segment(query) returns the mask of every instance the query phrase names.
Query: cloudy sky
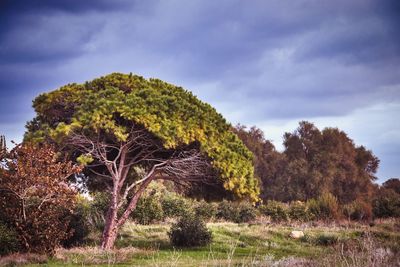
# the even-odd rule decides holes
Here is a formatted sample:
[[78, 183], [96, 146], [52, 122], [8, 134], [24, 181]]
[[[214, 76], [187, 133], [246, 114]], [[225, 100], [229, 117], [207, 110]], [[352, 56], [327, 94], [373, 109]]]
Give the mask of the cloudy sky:
[[119, 0], [0, 0], [0, 132], [9, 139], [21, 141], [25, 123], [34, 116], [31, 100], [40, 93], [55, 89], [68, 82], [83, 82], [111, 72], [132, 72], [148, 78], [155, 77], [184, 87], [192, 91], [201, 99], [211, 104], [234, 124], [256, 125], [265, 131], [266, 137], [274, 142], [278, 149], [282, 149], [282, 136], [285, 131], [294, 131], [300, 119], [313, 122], [319, 127], [338, 127], [348, 133], [357, 145], [365, 145], [382, 160], [378, 176], [380, 182], [400, 174], [400, 1], [340, 0], [333, 1], [315, 0], [305, 1], [245, 0], [158, 0], [139, 1]]

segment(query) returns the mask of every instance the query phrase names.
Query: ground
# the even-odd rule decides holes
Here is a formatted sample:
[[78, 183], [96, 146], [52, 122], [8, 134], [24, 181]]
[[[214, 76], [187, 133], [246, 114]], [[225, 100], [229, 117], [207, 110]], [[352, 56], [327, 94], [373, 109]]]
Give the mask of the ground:
[[[262, 223], [254, 224], [212, 223], [206, 225], [213, 231], [213, 241], [211, 245], [203, 248], [186, 248], [182, 249], [174, 248], [170, 245], [168, 237], [169, 224], [153, 225], [146, 226], [129, 223], [125, 226], [117, 241], [117, 247], [114, 251], [104, 252], [96, 248], [96, 241], [89, 247], [66, 249], [59, 249], [53, 258], [47, 260], [46, 266], [164, 266], [308, 266], [400, 266], [399, 258], [400, 244], [400, 223], [395, 220], [378, 221], [374, 225], [349, 223], [327, 225], [320, 223], [289, 225]], [[291, 230], [302, 230], [306, 234], [303, 238], [295, 240], [289, 237]], [[32, 264], [29, 266], [37, 266], [40, 264]]]

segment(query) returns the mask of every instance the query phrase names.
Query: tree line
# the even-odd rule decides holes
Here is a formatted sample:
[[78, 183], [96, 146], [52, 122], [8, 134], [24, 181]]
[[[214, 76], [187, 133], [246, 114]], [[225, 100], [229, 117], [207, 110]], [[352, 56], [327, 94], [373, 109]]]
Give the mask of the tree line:
[[334, 197], [340, 207], [348, 207], [352, 204], [361, 208], [372, 217], [373, 213], [379, 217], [400, 216], [400, 180], [396, 178], [391, 178], [380, 186], [376, 182], [376, 174], [380, 161], [371, 151], [362, 146], [357, 146], [347, 134], [338, 128], [326, 128], [321, 131], [312, 123], [305, 121], [300, 121], [297, 129], [290, 133], [285, 133], [283, 141], [284, 150], [278, 153], [271, 141], [266, 138], [262, 130], [254, 126], [250, 128], [238, 124], [233, 130], [252, 152], [254, 156], [253, 161], [255, 169], [255, 173], [260, 181], [261, 187], [261, 197], [265, 204], [269, 201], [277, 201], [287, 203], [298, 201], [305, 202], [311, 199], [315, 199], [328, 194]]

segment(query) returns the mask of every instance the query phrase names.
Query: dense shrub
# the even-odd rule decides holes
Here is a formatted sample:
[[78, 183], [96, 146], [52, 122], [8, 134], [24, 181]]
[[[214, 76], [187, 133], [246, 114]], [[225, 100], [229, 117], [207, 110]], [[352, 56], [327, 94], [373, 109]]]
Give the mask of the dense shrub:
[[191, 212], [191, 207], [192, 209], [190, 202], [182, 196], [181, 196], [177, 194], [170, 193], [162, 197], [161, 202], [163, 212], [165, 217], [176, 218], [177, 218], [184, 215], [189, 212]]
[[203, 200], [202, 200], [195, 203], [194, 204], [194, 212], [196, 216], [201, 218], [202, 219], [207, 221], [211, 220], [216, 217], [218, 206], [216, 203], [210, 203]]
[[211, 231], [207, 229], [206, 224], [201, 219], [196, 217], [192, 215], [185, 215], [180, 218], [178, 222], [172, 225], [170, 230], [168, 233], [172, 245], [178, 247], [187, 247], [204, 246], [210, 244], [212, 240], [212, 235]]
[[317, 245], [328, 246], [335, 245], [338, 241], [339, 240], [337, 236], [328, 234], [321, 234], [316, 237], [315, 241]]
[[390, 189], [382, 188], [378, 190], [377, 195], [373, 201], [373, 212], [374, 216], [379, 218], [396, 217], [400, 217], [400, 194], [397, 194], [394, 190]]
[[353, 202], [343, 206], [342, 211], [343, 209], [343, 214], [349, 219], [359, 221], [366, 221], [371, 220], [373, 215], [372, 208], [371, 204], [366, 202], [366, 201], [359, 199]]
[[92, 194], [91, 193], [92, 200], [90, 201], [86, 207], [86, 211], [87, 213], [85, 215], [87, 220], [87, 224], [90, 226], [91, 230], [103, 230], [105, 225], [105, 219], [108, 209], [110, 199], [110, 195], [106, 193], [102, 192], [96, 192]]
[[89, 223], [89, 219], [91, 216], [91, 202], [83, 197], [79, 197], [76, 206], [72, 215], [69, 225], [69, 230], [72, 234], [71, 236], [62, 242], [63, 247], [67, 247], [67, 248], [71, 247], [80, 246], [84, 244], [89, 233], [93, 226]]
[[57, 246], [72, 235], [69, 225], [76, 202], [77, 191], [68, 185], [67, 177], [80, 172], [81, 167], [75, 165], [71, 162], [62, 161], [57, 157], [57, 153], [52, 146], [48, 145], [36, 146], [29, 144], [17, 145], [10, 154], [10, 158], [6, 163], [5, 169], [7, 170], [0, 178], [0, 182], [2, 189], [0, 192], [0, 204], [1, 214], [5, 215], [7, 222], [14, 227], [21, 245], [25, 251], [41, 253], [52, 254]]
[[95, 193], [91, 194], [92, 199], [91, 204], [92, 208], [96, 210], [98, 212], [100, 212], [105, 215], [107, 213], [109, 205], [110, 200], [110, 196], [108, 193], [102, 192], [93, 192]]
[[271, 220], [278, 222], [281, 221], [287, 221], [289, 217], [289, 214], [287, 205], [281, 202], [275, 201], [268, 201], [266, 204], [260, 207], [261, 212], [265, 215], [270, 216]]
[[235, 204], [232, 202], [226, 200], [222, 200], [224, 201], [219, 202], [217, 210], [216, 218], [221, 219], [229, 221], [236, 221], [239, 216], [239, 211]]
[[309, 207], [310, 212], [316, 219], [327, 220], [334, 220], [339, 218], [339, 206], [336, 197], [334, 196], [330, 193], [324, 193], [317, 199], [310, 199], [307, 203], [308, 209]]
[[20, 249], [20, 245], [18, 241], [18, 238], [17, 234], [14, 229], [13, 229], [9, 227], [4, 223], [0, 221], [0, 256], [6, 255], [11, 253], [16, 252]]
[[163, 211], [162, 206], [158, 198], [154, 196], [146, 196], [148, 197], [143, 197], [139, 199], [138, 203], [136, 208], [132, 214], [132, 217], [140, 224], [146, 225], [159, 221], [163, 220], [164, 216], [164, 212]]
[[249, 222], [255, 219], [257, 215], [257, 211], [253, 205], [251, 203], [247, 202], [241, 202], [238, 206], [238, 216], [235, 220], [236, 223], [242, 223]]
[[313, 218], [312, 217], [306, 204], [306, 203], [299, 201], [295, 201], [297, 202], [292, 202], [290, 205], [288, 213], [291, 220], [302, 221], [308, 221]]

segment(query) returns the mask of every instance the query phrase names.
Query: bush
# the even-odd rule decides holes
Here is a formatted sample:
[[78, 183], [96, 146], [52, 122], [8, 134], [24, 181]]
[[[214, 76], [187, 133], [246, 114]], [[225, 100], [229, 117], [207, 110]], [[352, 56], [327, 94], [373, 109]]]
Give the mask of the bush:
[[148, 197], [143, 197], [139, 199], [138, 203], [136, 208], [132, 214], [132, 217], [140, 224], [146, 225], [159, 221], [163, 220], [164, 216], [164, 212], [163, 211], [162, 206], [158, 198], [154, 196], [146, 196]]
[[108, 209], [110, 201], [110, 195], [106, 193], [102, 192], [96, 192], [91, 195], [93, 199], [87, 203], [86, 212], [87, 212], [86, 217], [87, 223], [85, 224], [89, 225], [90, 229], [93, 230], [98, 230], [102, 231], [104, 229], [105, 223], [105, 219]]
[[349, 219], [359, 221], [367, 221], [371, 220], [373, 215], [372, 208], [371, 204], [359, 199], [349, 204], [343, 206], [343, 214]]
[[390, 189], [380, 188], [377, 194], [377, 195], [373, 201], [373, 215], [379, 218], [396, 217], [400, 217], [400, 194], [397, 194], [394, 190]]
[[25, 251], [50, 254], [54, 253], [55, 248], [61, 244], [66, 239], [70, 237], [72, 233], [68, 228], [76, 201], [77, 191], [68, 185], [67, 177], [73, 174], [80, 172], [81, 168], [76, 166], [71, 162], [62, 161], [57, 158], [57, 153], [52, 146], [48, 145], [36, 146], [29, 144], [17, 145], [13, 150], [8, 161], [4, 167], [7, 171], [1, 178], [1, 185], [4, 190], [0, 190], [0, 204], [1, 214], [5, 216], [4, 220], [7, 220], [14, 228]]
[[212, 234], [210, 230], [208, 230], [204, 222], [200, 219], [192, 215], [185, 215], [180, 218], [178, 222], [172, 225], [170, 230], [168, 234], [172, 245], [178, 247], [189, 247], [204, 246], [210, 244], [212, 240]]
[[238, 216], [235, 221], [237, 223], [243, 223], [253, 221], [257, 216], [257, 211], [251, 203], [247, 202], [241, 202], [238, 207], [239, 210], [238, 215]]
[[327, 220], [334, 220], [339, 218], [339, 206], [336, 197], [334, 196], [330, 193], [324, 193], [317, 199], [310, 199], [307, 203], [308, 209], [309, 207], [310, 212], [316, 219]]
[[216, 203], [209, 203], [203, 200], [199, 201], [194, 204], [194, 211], [195, 215], [199, 217], [204, 220], [209, 221], [216, 217], [218, 206]]
[[316, 237], [316, 244], [318, 245], [329, 246], [337, 244], [338, 240], [338, 237], [333, 235], [324, 234], [320, 234], [320, 235]]
[[162, 209], [165, 217], [173, 218], [177, 218], [186, 214], [187, 213], [192, 211], [192, 208], [188, 200], [186, 199], [182, 196], [175, 194], [168, 194], [162, 198], [161, 201]]
[[72, 234], [70, 237], [62, 242], [63, 247], [71, 248], [70, 247], [80, 246], [84, 244], [88, 235], [89, 235], [91, 226], [88, 219], [90, 216], [91, 207], [91, 203], [86, 199], [82, 197], [78, 197], [77, 205], [71, 217], [68, 229]]
[[312, 217], [309, 211], [307, 206], [304, 202], [298, 201], [294, 202], [293, 201], [290, 205], [288, 213], [291, 220], [303, 221], [309, 221], [311, 218]]
[[239, 211], [235, 205], [233, 204], [235, 203], [228, 201], [224, 200], [218, 204], [217, 212], [216, 217], [219, 219], [223, 219], [229, 221], [233, 221], [233, 222], [237, 220], [239, 216]]
[[270, 216], [271, 220], [278, 222], [281, 221], [287, 221], [289, 217], [287, 205], [281, 202], [275, 201], [268, 201], [265, 205], [261, 206], [260, 209], [262, 213], [268, 216]]
[[17, 234], [14, 229], [13, 229], [9, 227], [4, 223], [0, 221], [0, 256], [6, 255], [11, 253], [16, 252], [20, 249], [20, 245], [18, 241], [18, 238]]

